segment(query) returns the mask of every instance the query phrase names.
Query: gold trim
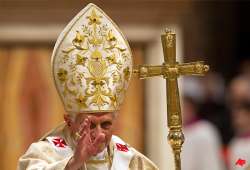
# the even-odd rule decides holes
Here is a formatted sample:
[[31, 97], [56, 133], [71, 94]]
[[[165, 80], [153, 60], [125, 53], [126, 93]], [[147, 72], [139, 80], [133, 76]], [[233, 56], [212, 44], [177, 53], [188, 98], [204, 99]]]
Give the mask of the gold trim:
[[107, 155], [105, 155], [105, 159], [103, 160], [89, 160], [85, 162], [88, 164], [96, 164], [109, 163], [109, 156]]

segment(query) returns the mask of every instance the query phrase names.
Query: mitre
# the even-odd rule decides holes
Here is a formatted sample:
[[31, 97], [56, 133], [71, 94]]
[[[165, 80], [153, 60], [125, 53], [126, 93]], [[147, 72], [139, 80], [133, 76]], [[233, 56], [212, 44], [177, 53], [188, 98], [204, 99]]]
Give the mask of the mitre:
[[56, 88], [64, 105], [65, 109], [68, 113], [90, 113], [113, 112], [117, 111], [122, 103], [129, 84], [132, 71], [132, 56], [130, 48], [127, 41], [119, 29], [111, 19], [99, 8], [93, 4], [89, 4], [74, 17], [61, 33], [58, 38], [55, 45], [52, 56], [52, 72]]

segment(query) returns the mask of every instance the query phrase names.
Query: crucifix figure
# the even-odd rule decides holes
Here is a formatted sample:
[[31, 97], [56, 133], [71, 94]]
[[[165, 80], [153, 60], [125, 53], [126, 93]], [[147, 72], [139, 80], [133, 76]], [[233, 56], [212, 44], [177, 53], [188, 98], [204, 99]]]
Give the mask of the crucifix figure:
[[184, 141], [184, 135], [182, 131], [182, 120], [180, 102], [179, 92], [178, 85], [178, 77], [184, 75], [196, 75], [201, 76], [205, 74], [209, 70], [209, 66], [204, 64], [202, 61], [187, 63], [178, 63], [176, 60], [176, 34], [166, 29], [165, 35], [164, 33], [161, 37], [164, 55], [164, 63], [161, 65], [152, 66], [148, 65], [140, 65], [135, 67], [133, 71], [136, 74], [142, 79], [151, 77], [156, 76], [160, 76], [162, 75], [165, 80], [166, 78], [167, 98], [167, 113], [169, 133], [168, 136], [168, 141], [171, 146], [173, 150], [175, 163], [175, 170], [181, 170], [181, 162], [180, 158], [181, 148]]

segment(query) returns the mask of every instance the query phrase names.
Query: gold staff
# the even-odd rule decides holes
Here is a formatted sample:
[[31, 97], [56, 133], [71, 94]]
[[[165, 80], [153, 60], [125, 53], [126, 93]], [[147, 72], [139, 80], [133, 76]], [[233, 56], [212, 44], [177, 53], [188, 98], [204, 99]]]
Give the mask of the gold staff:
[[177, 78], [182, 75], [196, 75], [201, 76], [205, 74], [209, 70], [209, 66], [203, 64], [205, 63], [201, 61], [188, 63], [179, 64], [176, 60], [176, 35], [172, 31], [166, 30], [165, 34], [161, 35], [161, 39], [163, 48], [164, 56], [164, 63], [161, 65], [152, 66], [150, 65], [141, 65], [134, 67], [133, 72], [141, 79], [147, 78], [155, 76], [160, 76], [162, 75], [165, 80], [166, 78], [167, 98], [167, 112], [169, 133], [168, 136], [168, 140], [173, 150], [175, 162], [175, 170], [181, 170], [181, 165], [180, 154], [182, 145], [184, 141], [184, 135], [182, 131], [182, 118], [181, 113], [179, 91]]

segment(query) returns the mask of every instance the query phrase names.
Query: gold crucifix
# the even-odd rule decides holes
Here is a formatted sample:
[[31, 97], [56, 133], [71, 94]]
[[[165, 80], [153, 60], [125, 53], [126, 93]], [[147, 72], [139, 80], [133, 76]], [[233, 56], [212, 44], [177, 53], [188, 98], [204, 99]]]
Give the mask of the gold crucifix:
[[152, 66], [148, 65], [140, 65], [135, 67], [133, 71], [136, 74], [142, 79], [151, 77], [156, 76], [160, 76], [162, 75], [165, 80], [166, 78], [167, 98], [167, 112], [169, 133], [168, 136], [168, 141], [173, 149], [175, 164], [175, 170], [181, 170], [181, 165], [180, 154], [182, 145], [184, 141], [184, 135], [182, 131], [182, 120], [180, 102], [179, 91], [178, 86], [178, 82], [177, 80], [179, 76], [184, 75], [196, 75], [201, 76], [205, 74], [209, 70], [209, 66], [203, 64], [205, 63], [201, 61], [181, 64], [176, 61], [176, 35], [172, 31], [166, 30], [165, 34], [161, 35], [161, 39], [163, 48], [164, 56], [164, 63], [161, 65]]

